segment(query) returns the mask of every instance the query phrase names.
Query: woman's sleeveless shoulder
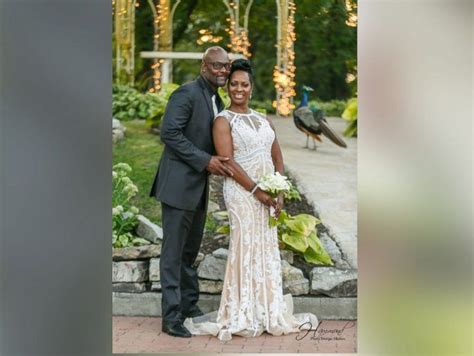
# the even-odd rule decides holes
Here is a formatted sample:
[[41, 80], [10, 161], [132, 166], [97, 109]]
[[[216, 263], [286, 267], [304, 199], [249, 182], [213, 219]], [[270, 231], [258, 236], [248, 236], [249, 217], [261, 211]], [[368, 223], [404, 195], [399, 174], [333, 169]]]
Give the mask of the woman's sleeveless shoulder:
[[222, 117], [230, 124], [232, 120], [233, 117], [231, 113], [227, 110], [224, 110], [220, 112], [215, 116], [214, 120], [218, 118], [218, 117]]

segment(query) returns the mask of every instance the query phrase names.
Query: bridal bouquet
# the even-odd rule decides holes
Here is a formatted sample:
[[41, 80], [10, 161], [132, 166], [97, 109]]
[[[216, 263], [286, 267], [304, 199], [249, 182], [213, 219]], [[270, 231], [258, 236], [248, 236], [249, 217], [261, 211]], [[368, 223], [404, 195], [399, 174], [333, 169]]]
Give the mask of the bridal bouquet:
[[[269, 194], [272, 198], [276, 198], [280, 193], [283, 193], [285, 198], [287, 197], [292, 188], [292, 184], [289, 179], [285, 176], [280, 174], [279, 172], [274, 172], [276, 173], [266, 175], [261, 178], [257, 184], [259, 188]], [[274, 209], [272, 206], [270, 209], [271, 218], [275, 220], [274, 213]]]
[[276, 173], [266, 175], [261, 178], [258, 183], [258, 187], [269, 194], [273, 197], [277, 197], [279, 193], [286, 193], [290, 191], [292, 185], [288, 178], [288, 177], [282, 175], [278, 172], [274, 172]]

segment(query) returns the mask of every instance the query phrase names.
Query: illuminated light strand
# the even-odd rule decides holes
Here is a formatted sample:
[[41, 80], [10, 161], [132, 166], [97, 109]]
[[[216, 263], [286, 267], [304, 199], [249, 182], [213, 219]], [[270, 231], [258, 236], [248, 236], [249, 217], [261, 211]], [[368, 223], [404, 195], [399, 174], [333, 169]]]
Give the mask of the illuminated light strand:
[[206, 29], [200, 29], [199, 31], [200, 37], [196, 42], [200, 45], [202, 45], [206, 43], [216, 43], [220, 42], [223, 38], [224, 37], [218, 36], [214, 36], [210, 30]]
[[244, 17], [244, 26], [239, 26], [240, 19], [239, 10], [240, 4], [239, 0], [232, 1], [222, 0], [227, 7], [230, 17], [225, 18], [228, 23], [228, 27], [224, 30], [229, 34], [230, 42], [227, 46], [231, 53], [238, 53], [242, 54], [246, 58], [251, 58], [250, 48], [251, 44], [248, 37], [248, 30], [246, 26], [247, 18], [249, 14], [250, 8], [252, 6], [253, 0], [248, 1], [246, 5], [247, 7]]
[[[158, 32], [154, 34], [154, 39], [158, 40], [160, 37], [161, 28], [166, 25], [166, 22], [168, 18], [167, 14], [168, 14], [169, 7], [162, 4], [161, 0], [156, 4], [156, 15], [154, 19], [154, 22], [157, 26], [159, 30]], [[149, 92], [158, 92], [161, 88], [161, 65], [164, 61], [161, 59], [154, 62], [151, 67], [153, 71], [153, 87], [149, 89]]]
[[115, 56], [116, 70], [115, 68], [117, 84], [125, 81], [128, 85], [133, 85], [134, 81], [134, 57], [135, 43], [134, 30], [135, 12], [136, 0], [112, 0], [112, 13], [115, 19], [113, 34], [116, 40]]
[[345, 22], [347, 26], [353, 27], [357, 27], [358, 18], [357, 13], [352, 11], [356, 11], [357, 7], [357, 5], [349, 0], [347, 0], [345, 1], [346, 11], [347, 11], [349, 16], [348, 17]]
[[294, 43], [296, 39], [294, 14], [295, 16], [296, 8], [293, 0], [288, 0], [288, 13], [286, 33], [286, 37], [282, 39], [282, 43], [276, 44], [280, 49], [282, 64], [281, 66], [275, 66], [273, 74], [273, 78], [278, 95], [277, 96], [277, 100], [273, 101], [273, 107], [275, 107], [278, 113], [284, 116], [288, 116], [295, 107], [291, 99], [296, 95], [295, 88], [296, 84], [295, 77], [296, 67], [294, 64], [295, 56], [294, 47]]

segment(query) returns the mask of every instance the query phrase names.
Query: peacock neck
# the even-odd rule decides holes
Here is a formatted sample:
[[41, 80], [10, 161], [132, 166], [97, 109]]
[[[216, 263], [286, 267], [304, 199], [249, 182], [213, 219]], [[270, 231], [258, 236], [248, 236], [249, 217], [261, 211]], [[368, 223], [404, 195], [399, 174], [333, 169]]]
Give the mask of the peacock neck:
[[302, 101], [301, 102], [301, 106], [308, 106], [308, 94], [305, 90], [303, 93]]

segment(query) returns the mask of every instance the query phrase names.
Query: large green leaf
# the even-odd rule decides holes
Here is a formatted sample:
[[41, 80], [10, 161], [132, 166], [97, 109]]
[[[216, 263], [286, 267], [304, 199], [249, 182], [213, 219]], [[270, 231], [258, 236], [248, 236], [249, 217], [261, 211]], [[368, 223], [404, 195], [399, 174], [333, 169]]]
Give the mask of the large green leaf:
[[356, 120], [349, 122], [349, 123], [343, 133], [344, 136], [347, 137], [353, 137], [357, 135], [357, 120]]
[[224, 210], [220, 211], [219, 211], [212, 213], [215, 217], [216, 216], [223, 218], [228, 218], [229, 216], [229, 215], [228, 211]]
[[272, 217], [270, 219], [270, 227], [274, 227], [285, 223], [286, 220], [289, 219], [288, 215], [285, 210], [282, 210], [279, 215], [278, 219], [276, 219]]
[[349, 100], [345, 110], [344, 111], [342, 115], [342, 118], [348, 121], [356, 120], [358, 115], [358, 107], [357, 98], [353, 98]]
[[313, 232], [307, 238], [309, 245], [308, 249], [304, 253], [304, 257], [307, 262], [315, 264], [334, 265], [329, 255], [324, 248], [320, 240], [317, 236], [315, 232]]
[[122, 247], [127, 246], [129, 241], [129, 239], [128, 234], [123, 234], [118, 237], [118, 241]]
[[224, 107], [229, 107], [230, 103], [230, 99], [226, 91], [222, 88], [218, 88], [218, 93], [224, 104]]
[[143, 245], [147, 245], [151, 244], [151, 242], [145, 239], [141, 238], [135, 238], [132, 240], [132, 244], [136, 246]]
[[307, 250], [307, 249], [309, 245], [307, 237], [305, 235], [297, 233], [298, 232], [291, 232], [290, 234], [288, 233], [283, 233], [282, 237], [282, 241], [296, 251], [302, 253]]
[[307, 236], [313, 231], [315, 227], [320, 221], [315, 217], [311, 215], [307, 214], [299, 214], [285, 221], [285, 224], [292, 230], [297, 233]]
[[220, 226], [220, 227], [216, 229], [216, 233], [223, 234], [230, 234], [230, 226], [228, 225], [224, 225]]

